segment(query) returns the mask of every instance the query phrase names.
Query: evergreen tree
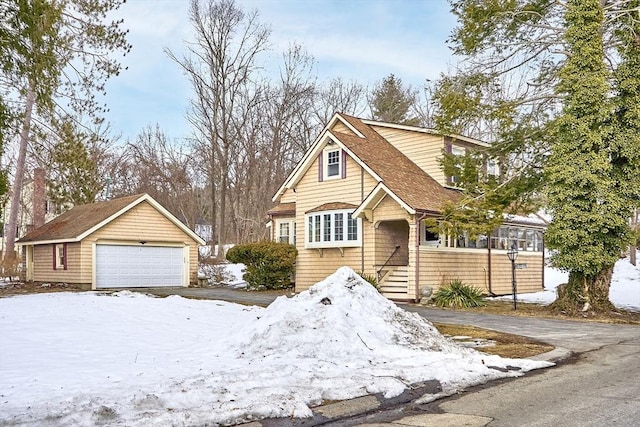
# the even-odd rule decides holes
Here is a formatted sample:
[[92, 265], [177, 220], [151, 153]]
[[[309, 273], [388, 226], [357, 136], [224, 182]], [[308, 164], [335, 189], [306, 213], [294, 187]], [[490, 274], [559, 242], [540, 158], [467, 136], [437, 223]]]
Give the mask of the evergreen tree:
[[375, 86], [371, 94], [370, 103], [370, 107], [373, 119], [385, 122], [402, 124], [415, 126], [419, 125], [419, 118], [414, 115], [412, 111], [415, 107], [416, 101], [416, 93], [409, 87], [404, 86], [401, 79], [391, 74]]
[[[608, 289], [613, 265], [630, 238], [628, 220], [633, 208], [639, 205], [640, 153], [638, 109], [638, 43], [640, 8], [637, 0], [606, 2], [595, 0], [561, 2], [452, 0], [452, 10], [459, 18], [460, 25], [451, 37], [456, 53], [468, 56], [458, 75], [444, 77], [436, 84], [435, 99], [438, 110], [436, 123], [443, 132], [456, 133], [465, 121], [477, 121], [493, 143], [486, 155], [503, 163], [502, 173], [495, 185], [477, 185], [483, 162], [476, 162], [475, 172], [468, 160], [463, 164], [472, 170], [460, 174], [463, 184], [470, 187], [450, 215], [470, 230], [479, 219], [514, 208], [522, 213], [547, 204], [555, 217], [547, 235], [547, 244], [558, 251], [553, 258], [554, 265], [570, 272], [570, 284], [556, 305], [562, 309], [609, 310]], [[445, 168], [452, 162], [446, 154], [443, 160]]]
[[99, 177], [97, 164], [90, 156], [88, 149], [90, 138], [95, 138], [96, 136], [79, 130], [72, 120], [66, 120], [58, 126], [57, 133], [60, 139], [53, 147], [49, 164], [48, 196], [56, 205], [70, 207], [94, 202], [97, 195], [102, 189], [102, 182]]
[[19, 136], [19, 147], [11, 196], [11, 208], [7, 229], [5, 258], [15, 256], [14, 247], [28, 144], [37, 123], [49, 127], [63, 116], [73, 113], [77, 116], [91, 117], [95, 123], [101, 122], [101, 114], [107, 109], [95, 98], [95, 93], [104, 94], [106, 81], [110, 76], [119, 74], [121, 67], [120, 63], [109, 55], [116, 51], [129, 52], [130, 46], [126, 41], [126, 32], [120, 27], [122, 20], [103, 23], [108, 13], [118, 8], [125, 0], [17, 0], [0, 0], [1, 67], [0, 92], [14, 97], [9, 117], [20, 117], [7, 128], [6, 119], [0, 126], [5, 126], [3, 133]]

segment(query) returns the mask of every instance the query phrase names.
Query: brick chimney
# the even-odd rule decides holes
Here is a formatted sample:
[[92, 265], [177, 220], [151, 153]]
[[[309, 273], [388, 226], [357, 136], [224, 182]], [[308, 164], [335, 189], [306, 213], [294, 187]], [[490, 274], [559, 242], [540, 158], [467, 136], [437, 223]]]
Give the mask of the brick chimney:
[[46, 200], [45, 177], [45, 172], [43, 168], [37, 168], [34, 170], [33, 191], [33, 221], [34, 229], [44, 225], [45, 221], [45, 208]]

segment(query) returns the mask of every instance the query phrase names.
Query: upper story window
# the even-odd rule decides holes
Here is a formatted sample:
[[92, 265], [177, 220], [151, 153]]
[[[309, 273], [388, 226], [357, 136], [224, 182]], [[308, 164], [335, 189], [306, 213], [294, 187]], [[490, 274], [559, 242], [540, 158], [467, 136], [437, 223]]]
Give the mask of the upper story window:
[[334, 145], [330, 145], [320, 154], [318, 159], [319, 169], [319, 181], [335, 179], [342, 179], [346, 178], [346, 153], [342, 150]]
[[336, 210], [334, 211], [315, 212], [306, 215], [306, 247], [314, 248], [333, 247], [355, 247], [361, 245], [361, 219], [352, 217], [351, 210]]
[[[466, 150], [464, 147], [458, 146], [452, 144], [447, 146], [448, 152], [454, 156], [458, 157], [462, 157], [466, 155]], [[460, 178], [456, 175], [451, 175], [447, 177], [447, 183], [451, 185], [455, 185], [459, 183], [460, 182]]]
[[327, 178], [336, 177], [340, 175], [341, 164], [340, 159], [340, 150], [332, 150], [327, 152]]
[[488, 177], [492, 177], [497, 178], [499, 175], [499, 166], [497, 160], [493, 159], [488, 159], [487, 162], [486, 168]]

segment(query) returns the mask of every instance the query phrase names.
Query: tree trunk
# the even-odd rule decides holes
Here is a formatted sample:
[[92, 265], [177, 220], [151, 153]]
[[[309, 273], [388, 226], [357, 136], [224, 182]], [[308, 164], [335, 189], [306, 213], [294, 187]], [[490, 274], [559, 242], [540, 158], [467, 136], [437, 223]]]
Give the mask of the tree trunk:
[[609, 298], [609, 292], [611, 280], [613, 272], [613, 266], [602, 271], [594, 276], [587, 276], [578, 272], [570, 272], [568, 283], [559, 287], [557, 299], [551, 306], [554, 310], [565, 312], [568, 314], [575, 314], [579, 312], [588, 312], [601, 313], [608, 312], [615, 309]]
[[226, 217], [225, 213], [226, 209], [226, 205], [227, 189], [228, 181], [227, 177], [228, 173], [223, 173], [221, 177], [221, 184], [219, 194], [219, 202], [218, 223], [218, 241], [217, 260], [225, 260], [225, 252], [224, 248], [226, 236]]
[[30, 132], [32, 112], [36, 97], [33, 89], [29, 88], [26, 99], [25, 112], [20, 138], [20, 144], [14, 180], [11, 197], [10, 214], [5, 237], [6, 245], [3, 259], [6, 261], [16, 258], [15, 247], [15, 241], [17, 236], [18, 216], [20, 205], [26, 158], [26, 153]]

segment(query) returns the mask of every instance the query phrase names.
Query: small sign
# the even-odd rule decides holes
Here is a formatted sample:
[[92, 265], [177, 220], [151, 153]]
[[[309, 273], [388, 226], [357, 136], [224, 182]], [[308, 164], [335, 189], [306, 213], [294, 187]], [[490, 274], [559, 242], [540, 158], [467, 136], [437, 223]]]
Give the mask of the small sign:
[[515, 267], [517, 269], [523, 269], [527, 268], [527, 264], [525, 263], [517, 263]]

